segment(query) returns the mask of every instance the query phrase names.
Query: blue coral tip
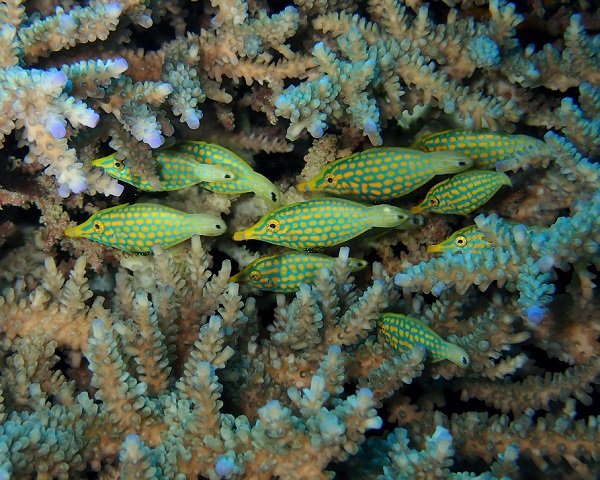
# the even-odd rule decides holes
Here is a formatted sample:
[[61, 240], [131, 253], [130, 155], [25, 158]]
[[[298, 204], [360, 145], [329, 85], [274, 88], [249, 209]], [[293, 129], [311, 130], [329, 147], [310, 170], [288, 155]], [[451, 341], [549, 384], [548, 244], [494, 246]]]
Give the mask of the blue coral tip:
[[219, 456], [215, 465], [215, 473], [222, 477], [226, 477], [230, 476], [233, 472], [235, 466], [232, 460], [221, 455]]
[[394, 281], [396, 285], [403, 287], [408, 287], [410, 284], [410, 279], [409, 275], [399, 273], [395, 276]]
[[526, 309], [526, 313], [528, 321], [533, 324], [537, 324], [541, 322], [542, 321], [544, 317], [546, 312], [543, 308], [536, 306]]

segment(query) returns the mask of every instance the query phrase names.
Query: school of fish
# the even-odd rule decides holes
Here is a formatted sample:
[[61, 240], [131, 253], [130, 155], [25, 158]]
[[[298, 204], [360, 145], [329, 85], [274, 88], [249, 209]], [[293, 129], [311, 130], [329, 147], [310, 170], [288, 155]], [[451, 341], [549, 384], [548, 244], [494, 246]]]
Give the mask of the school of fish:
[[[258, 258], [232, 277], [231, 281], [268, 291], [283, 293], [295, 293], [302, 284], [314, 282], [322, 268], [332, 268], [336, 258], [315, 252], [343, 244], [364, 234], [371, 229], [413, 229], [424, 225], [423, 213], [468, 215], [491, 199], [502, 186], [512, 186], [510, 178], [497, 167], [506, 162], [517, 152], [540, 147], [544, 143], [532, 137], [483, 130], [449, 130], [422, 136], [409, 148], [381, 147], [353, 154], [326, 164], [315, 177], [297, 185], [299, 192], [318, 192], [319, 197], [281, 207], [281, 194], [275, 185], [236, 154], [221, 146], [204, 142], [184, 140], [153, 153], [161, 188], [154, 187], [113, 154], [95, 160], [91, 163], [115, 178], [144, 191], [171, 191], [198, 185], [212, 192], [233, 195], [252, 192], [264, 200], [271, 209], [251, 227], [233, 234], [233, 241], [259, 240], [291, 249], [284, 253]], [[167, 249], [186, 240], [195, 234], [213, 236], [224, 234], [228, 229], [221, 218], [202, 213], [186, 213], [156, 203], [139, 203], [132, 205], [126, 204], [98, 211], [82, 224], [66, 229], [65, 236], [85, 238], [133, 253], [149, 253], [156, 242]], [[430, 361], [449, 360], [462, 367], [469, 366], [469, 357], [463, 349], [442, 339], [432, 330], [417, 319], [394, 313], [382, 313], [377, 329], [383, 339], [399, 352], [405, 352], [417, 345], [425, 346]], [[473, 224], [458, 230], [442, 243], [428, 246], [428, 252], [458, 251], [475, 248], [492, 248]], [[421, 202], [407, 210], [381, 202], [388, 202], [415, 191], [439, 175], [453, 175], [430, 188]], [[365, 260], [349, 258], [351, 271], [357, 271], [368, 265]]]

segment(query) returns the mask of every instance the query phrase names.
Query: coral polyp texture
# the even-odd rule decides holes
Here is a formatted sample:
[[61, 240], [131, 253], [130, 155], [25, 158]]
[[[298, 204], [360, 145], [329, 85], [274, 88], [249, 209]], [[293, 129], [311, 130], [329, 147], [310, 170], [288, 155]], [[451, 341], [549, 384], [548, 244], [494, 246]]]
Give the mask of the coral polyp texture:
[[[597, 290], [600, 249], [600, 9], [598, 2], [549, 0], [372, 0], [321, 2], [146, 0], [37, 1], [0, 0], [0, 478], [379, 479], [487, 478], [592, 480], [600, 477], [600, 298]], [[335, 215], [341, 204], [354, 208], [348, 215]], [[332, 241], [330, 232], [353, 232]], [[379, 219], [365, 224], [365, 211]]]

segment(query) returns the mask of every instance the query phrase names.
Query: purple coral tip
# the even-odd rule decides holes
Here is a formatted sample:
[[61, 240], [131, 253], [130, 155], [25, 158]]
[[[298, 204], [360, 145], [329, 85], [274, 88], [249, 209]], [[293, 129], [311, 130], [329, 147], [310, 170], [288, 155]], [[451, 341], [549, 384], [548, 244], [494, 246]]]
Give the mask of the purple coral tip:
[[324, 135], [324, 130], [323, 126], [321, 122], [313, 124], [312, 124], [308, 126], [308, 132], [315, 138], [320, 138]]
[[46, 79], [50, 84], [62, 87], [67, 83], [68, 79], [66, 74], [62, 71], [47, 71], [46, 74]]
[[114, 61], [114, 66], [115, 70], [119, 73], [123, 73], [128, 68], [128, 64], [126, 60], [123, 58], [119, 58]]
[[364, 123], [364, 131], [366, 135], [374, 135], [378, 133], [378, 129], [377, 124], [373, 119], [369, 118], [367, 118]]
[[57, 139], [61, 139], [65, 137], [66, 133], [66, 127], [61, 121], [57, 120], [52, 120], [47, 125], [48, 132], [51, 134], [53, 138]]
[[187, 118], [186, 122], [189, 128], [191, 129], [195, 129], [199, 128], [200, 122], [200, 121], [199, 117], [195, 114], [190, 114]]
[[152, 132], [148, 133], [144, 136], [143, 141], [148, 144], [151, 148], [156, 148], [160, 147], [163, 143], [164, 141], [160, 134], [156, 132]]
[[91, 109], [87, 109], [85, 115], [84, 115], [80, 118], [80, 122], [84, 125], [92, 128], [96, 126], [98, 124], [99, 120], [99, 115]]
[[76, 179], [70, 182], [69, 186], [72, 192], [76, 194], [80, 193], [86, 189], [87, 185], [83, 176], [81, 177]]
[[57, 190], [58, 195], [63, 198], [68, 198], [71, 192], [69, 188], [65, 185], [60, 185]]

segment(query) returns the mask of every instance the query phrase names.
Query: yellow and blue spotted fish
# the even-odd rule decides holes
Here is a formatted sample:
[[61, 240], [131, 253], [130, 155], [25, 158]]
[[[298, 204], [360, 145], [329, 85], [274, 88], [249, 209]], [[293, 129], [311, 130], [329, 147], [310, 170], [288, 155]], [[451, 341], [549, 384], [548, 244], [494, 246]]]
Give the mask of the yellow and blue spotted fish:
[[161, 188], [157, 189], [121, 161], [115, 158], [116, 153], [91, 161], [92, 166], [102, 167], [106, 173], [117, 179], [130, 184], [144, 191], [172, 191], [181, 189], [204, 182], [229, 182], [235, 180], [235, 176], [232, 171], [224, 167], [200, 162], [191, 156], [165, 149], [153, 151], [153, 156], [156, 161], [156, 171], [161, 183]]
[[510, 179], [505, 173], [483, 170], [470, 170], [456, 175], [439, 183], [430, 189], [425, 198], [420, 204], [412, 208], [411, 212], [415, 214], [427, 211], [437, 213], [466, 215], [487, 202], [503, 185], [512, 186]]
[[[233, 276], [229, 281], [241, 283], [264, 290], [281, 293], [295, 293], [303, 283], [312, 284], [318, 276], [321, 267], [332, 268], [336, 258], [316, 253], [291, 251], [281, 254], [259, 258], [248, 265], [240, 272]], [[363, 269], [367, 264], [366, 260], [348, 258], [351, 271], [357, 271]]]
[[520, 135], [484, 130], [471, 130], [457, 129], [431, 133], [420, 138], [411, 146], [426, 152], [443, 151], [459, 151], [469, 156], [474, 162], [473, 167], [477, 169], [485, 169], [494, 170], [496, 162], [502, 162], [511, 157], [516, 153], [531, 148], [546, 150], [544, 142], [526, 135]]
[[169, 150], [191, 155], [199, 161], [206, 164], [218, 166], [231, 171], [235, 177], [234, 181], [207, 184], [202, 187], [215, 193], [230, 194], [239, 194], [253, 192], [272, 206], [278, 206], [280, 202], [280, 193], [276, 186], [265, 177], [252, 169], [249, 164], [237, 155], [221, 146], [204, 142], [183, 140], [176, 142]]
[[458, 346], [444, 340], [434, 331], [419, 320], [405, 315], [383, 312], [378, 321], [378, 332], [392, 348], [401, 353], [405, 353], [411, 350], [418, 345], [423, 346], [427, 351], [427, 358], [432, 363], [447, 359], [462, 368], [466, 368], [470, 363], [469, 357], [465, 350]]
[[461, 152], [437, 152], [429, 153], [407, 148], [374, 148], [339, 159], [325, 166], [316, 177], [297, 186], [298, 191], [320, 191], [330, 194], [348, 196], [366, 201], [386, 201], [405, 195], [425, 184], [436, 175], [455, 173], [463, 171], [472, 165], [472, 160]]
[[243, 231], [236, 232], [233, 237], [235, 241], [256, 239], [298, 250], [315, 249], [335, 246], [356, 237], [373, 227], [394, 228], [414, 228], [423, 224], [423, 219], [397, 207], [386, 205], [370, 206], [344, 199], [323, 197], [281, 207], [266, 214], [253, 226]]
[[116, 248], [130, 252], [139, 253], [148, 253], [152, 251], [153, 244], [158, 243], [165, 249], [180, 243], [194, 235], [217, 236], [226, 232], [225, 222], [219, 218], [206, 214], [189, 214], [163, 205], [147, 203], [139, 203], [133, 205], [125, 204], [98, 211], [82, 224], [66, 229], [64, 234], [70, 237], [83, 237]]
[[[492, 243], [484, 240], [484, 234], [478, 230], [477, 225], [471, 225], [454, 232], [449, 238], [438, 244], [427, 246], [427, 252], [437, 252], [442, 253], [446, 251], [451, 251], [455, 252], [465, 250], [489, 248], [493, 247]], [[530, 232], [538, 230], [538, 227], [532, 226], [524, 226], [526, 231]], [[518, 226], [520, 224], [504, 220], [506, 225], [512, 227]]]
[[442, 253], [446, 251], [453, 251], [455, 252], [463, 250], [473, 249], [492, 248], [492, 244], [484, 240], [484, 234], [478, 230], [477, 225], [470, 225], [455, 232], [441, 243], [427, 246], [427, 252], [437, 252]]

